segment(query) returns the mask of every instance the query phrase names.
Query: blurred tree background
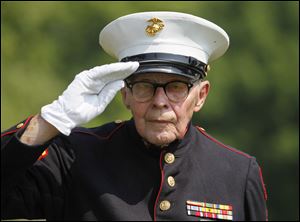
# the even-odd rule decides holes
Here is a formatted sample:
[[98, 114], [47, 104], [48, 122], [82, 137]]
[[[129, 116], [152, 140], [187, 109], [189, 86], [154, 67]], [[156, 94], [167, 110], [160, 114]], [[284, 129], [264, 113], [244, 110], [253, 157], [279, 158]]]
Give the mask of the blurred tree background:
[[[203, 126], [207, 132], [221, 141], [255, 156], [262, 169], [268, 195], [269, 220], [299, 220], [299, 93], [299, 1], [268, 2], [230, 1], [217, 2], [177, 1], [172, 2], [156, 1], [115, 1], [93, 2], [88, 1], [64, 2], [15, 2], [1, 1], [1, 132], [29, 116], [38, 112], [40, 108], [56, 99], [73, 79], [76, 74], [85, 69], [116, 61], [102, 51], [98, 43], [99, 32], [109, 22], [123, 15], [144, 11], [177, 11], [191, 14], [205, 18], [221, 26], [230, 36], [231, 45], [224, 56], [211, 64], [212, 69], [207, 78], [211, 83], [211, 92], [202, 111], [194, 115], [194, 123]], [[91, 127], [118, 119], [129, 119], [131, 115], [122, 105], [119, 93], [103, 114], [85, 125]]]

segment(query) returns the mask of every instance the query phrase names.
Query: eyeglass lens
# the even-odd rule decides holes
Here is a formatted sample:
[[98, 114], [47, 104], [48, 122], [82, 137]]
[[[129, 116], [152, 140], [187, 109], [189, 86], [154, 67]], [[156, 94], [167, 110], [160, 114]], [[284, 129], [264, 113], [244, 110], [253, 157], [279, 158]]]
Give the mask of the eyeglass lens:
[[145, 102], [150, 100], [154, 95], [156, 91], [156, 88], [161, 87], [163, 87], [168, 99], [174, 102], [178, 102], [185, 99], [189, 93], [190, 83], [183, 82], [177, 81], [173, 81], [175, 82], [170, 82], [165, 84], [161, 84], [146, 82], [137, 82], [133, 83], [131, 89], [134, 97], [137, 101], [141, 102]]

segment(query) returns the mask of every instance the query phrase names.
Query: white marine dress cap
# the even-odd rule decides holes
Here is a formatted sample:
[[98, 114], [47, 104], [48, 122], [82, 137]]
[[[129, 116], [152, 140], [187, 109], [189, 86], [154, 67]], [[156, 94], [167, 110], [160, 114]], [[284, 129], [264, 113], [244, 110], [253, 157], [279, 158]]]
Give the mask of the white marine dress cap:
[[229, 47], [229, 38], [226, 32], [221, 28], [215, 24], [205, 19], [193, 15], [177, 12], [157, 11], [151, 12], [143, 12], [126, 15], [119, 18], [111, 22], [102, 29], [99, 36], [99, 43], [106, 53], [120, 61], [138, 61], [141, 65], [134, 74], [143, 73], [168, 73], [182, 75], [194, 79], [206, 77], [208, 64], [223, 55]]

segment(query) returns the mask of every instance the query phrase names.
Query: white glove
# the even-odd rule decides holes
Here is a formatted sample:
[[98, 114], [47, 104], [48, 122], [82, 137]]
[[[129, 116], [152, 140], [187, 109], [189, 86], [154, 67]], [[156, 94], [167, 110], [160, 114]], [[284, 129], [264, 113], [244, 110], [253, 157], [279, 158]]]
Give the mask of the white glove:
[[59, 98], [52, 103], [42, 107], [41, 112], [41, 116], [63, 134], [68, 136], [73, 128], [77, 126], [88, 122], [103, 112], [106, 107], [111, 101], [119, 90], [124, 86], [124, 79], [137, 70], [139, 66], [139, 62], [119, 62], [95, 67], [89, 70], [86, 70], [76, 75], [75, 78]]

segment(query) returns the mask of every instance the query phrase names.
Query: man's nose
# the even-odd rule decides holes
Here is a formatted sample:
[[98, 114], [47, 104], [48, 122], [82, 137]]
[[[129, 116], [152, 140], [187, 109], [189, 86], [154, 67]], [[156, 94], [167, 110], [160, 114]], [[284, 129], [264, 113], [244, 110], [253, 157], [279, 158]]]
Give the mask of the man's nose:
[[163, 88], [161, 87], [157, 87], [153, 97], [153, 105], [157, 106], [158, 107], [167, 107], [169, 103], [168, 97], [167, 96]]

